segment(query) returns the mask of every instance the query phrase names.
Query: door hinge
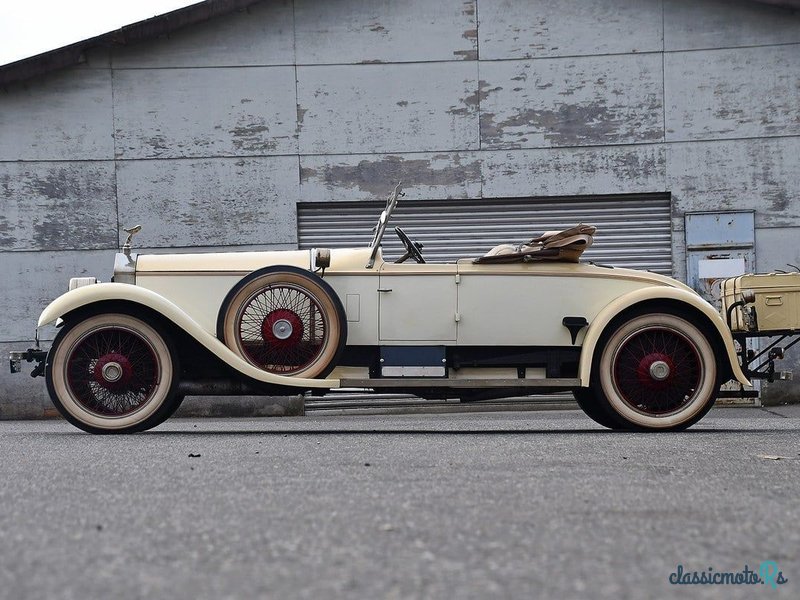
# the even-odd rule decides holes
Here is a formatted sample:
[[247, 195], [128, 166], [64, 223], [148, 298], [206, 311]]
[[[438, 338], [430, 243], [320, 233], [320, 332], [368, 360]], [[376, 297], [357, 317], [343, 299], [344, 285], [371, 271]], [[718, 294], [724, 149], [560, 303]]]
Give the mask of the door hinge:
[[455, 283], [458, 284], [460, 283], [460, 274], [456, 274], [455, 277]]
[[455, 312], [455, 322], [460, 322], [460, 314], [459, 312]]

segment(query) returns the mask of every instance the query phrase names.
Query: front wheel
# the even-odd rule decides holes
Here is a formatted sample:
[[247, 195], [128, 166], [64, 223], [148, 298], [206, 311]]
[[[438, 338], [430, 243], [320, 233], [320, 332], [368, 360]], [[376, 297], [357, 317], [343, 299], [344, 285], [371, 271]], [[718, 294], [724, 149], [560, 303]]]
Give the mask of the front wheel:
[[90, 433], [129, 433], [146, 430], [159, 424], [172, 412], [178, 370], [176, 355], [168, 338], [155, 330], [150, 324], [135, 316], [118, 313], [103, 313], [90, 316], [82, 320], [67, 323], [55, 338], [46, 362], [46, 379], [48, 391], [55, 406], [70, 423]]
[[701, 419], [713, 405], [719, 388], [717, 363], [713, 346], [704, 332], [684, 316], [669, 312], [649, 312], [635, 315], [618, 325], [607, 334], [594, 369], [592, 385], [605, 413], [612, 415], [624, 428], [650, 430], [678, 430], [687, 428]]

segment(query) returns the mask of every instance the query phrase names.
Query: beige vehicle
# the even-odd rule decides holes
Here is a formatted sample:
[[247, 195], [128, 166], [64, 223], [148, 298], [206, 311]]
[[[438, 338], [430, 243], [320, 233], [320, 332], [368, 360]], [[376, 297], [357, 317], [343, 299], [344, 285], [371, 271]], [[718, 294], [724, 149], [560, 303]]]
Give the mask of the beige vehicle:
[[99, 283], [93, 278], [73, 278], [69, 291], [52, 302], [39, 317], [38, 327], [55, 322], [61, 328], [48, 352], [37, 348], [11, 354], [12, 371], [19, 371], [21, 360], [39, 363], [33, 375], [44, 374], [52, 401], [64, 417], [78, 427], [94, 433], [136, 432], [156, 426], [173, 414], [185, 395], [316, 393], [342, 388], [411, 393], [426, 398], [459, 398], [463, 401], [570, 389], [588, 417], [613, 429], [676, 430], [695, 424], [712, 406], [722, 384], [732, 379], [746, 386], [759, 372], [743, 369], [750, 357], [738, 352], [728, 323], [734, 312], [738, 323], [748, 314], [748, 293], [732, 292], [726, 308], [728, 321], [690, 288], [670, 278], [646, 272], [581, 263], [578, 256], [592, 241], [593, 227], [582, 225], [563, 232], [551, 232], [520, 246], [500, 245], [484, 256], [445, 264], [426, 264], [421, 247], [396, 227], [407, 253], [393, 264], [382, 258], [381, 241], [400, 195], [398, 184], [381, 214], [371, 243], [367, 248], [197, 254], [143, 255], [130, 252], [131, 234], [116, 261], [112, 283]]

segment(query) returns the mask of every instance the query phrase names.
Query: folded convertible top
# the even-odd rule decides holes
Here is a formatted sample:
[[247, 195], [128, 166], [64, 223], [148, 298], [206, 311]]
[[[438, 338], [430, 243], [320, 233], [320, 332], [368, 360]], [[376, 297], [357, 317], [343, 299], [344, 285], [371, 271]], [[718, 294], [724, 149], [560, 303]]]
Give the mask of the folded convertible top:
[[509, 263], [539, 260], [545, 260], [571, 262], [578, 262], [581, 255], [593, 242], [593, 235], [598, 229], [594, 226], [581, 223], [566, 230], [546, 232], [540, 236], [520, 245], [504, 244], [496, 246], [483, 256], [472, 261], [477, 264]]

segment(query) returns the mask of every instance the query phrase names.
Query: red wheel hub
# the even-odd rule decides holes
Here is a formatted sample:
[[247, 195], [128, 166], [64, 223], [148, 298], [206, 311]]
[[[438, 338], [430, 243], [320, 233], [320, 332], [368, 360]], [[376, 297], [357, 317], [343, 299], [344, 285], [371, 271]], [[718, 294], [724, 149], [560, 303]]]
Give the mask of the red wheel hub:
[[670, 356], [658, 352], [654, 352], [642, 357], [636, 368], [636, 374], [639, 381], [643, 386], [657, 389], [661, 389], [669, 386], [675, 370], [673, 362]]
[[96, 363], [93, 370], [94, 381], [106, 389], [113, 391], [121, 391], [126, 389], [133, 376], [133, 368], [130, 361], [126, 356], [115, 352], [104, 354], [99, 358]]
[[263, 320], [261, 328], [261, 335], [267, 344], [280, 347], [292, 347], [298, 345], [302, 338], [303, 334], [303, 324], [299, 316], [293, 311], [286, 309], [277, 309], [270, 312]]

